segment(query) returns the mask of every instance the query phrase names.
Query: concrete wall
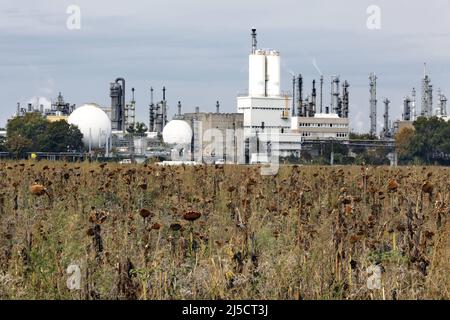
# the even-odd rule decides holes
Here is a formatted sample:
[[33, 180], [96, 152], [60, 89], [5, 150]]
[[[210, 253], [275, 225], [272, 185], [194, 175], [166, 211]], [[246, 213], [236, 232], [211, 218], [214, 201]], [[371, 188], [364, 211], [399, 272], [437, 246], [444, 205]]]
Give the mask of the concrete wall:
[[[186, 113], [181, 115], [177, 115], [177, 119], [186, 121], [190, 124], [194, 134], [194, 150], [197, 147], [201, 148], [201, 156], [205, 162], [212, 163], [220, 159], [225, 158], [227, 163], [243, 162], [244, 156], [243, 125], [244, 115], [240, 113], [209, 113], [199, 112], [197, 113]], [[200, 148], [194, 151], [197, 156], [197, 162], [199, 156]], [[199, 139], [198, 135], [201, 129], [202, 139]]]

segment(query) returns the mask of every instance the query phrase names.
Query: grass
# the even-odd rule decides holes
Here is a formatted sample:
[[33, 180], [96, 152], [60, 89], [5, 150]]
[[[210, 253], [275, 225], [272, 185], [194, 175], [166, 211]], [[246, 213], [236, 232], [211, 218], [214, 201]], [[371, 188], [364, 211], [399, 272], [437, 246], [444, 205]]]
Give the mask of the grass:
[[[9, 299], [449, 299], [449, 254], [450, 174], [448, 167], [359, 167], [282, 166], [277, 176], [261, 176], [257, 166], [197, 166], [161, 167], [154, 165], [127, 165], [28, 161], [0, 163], [0, 298]], [[377, 265], [382, 267], [382, 286], [374, 291], [367, 288], [367, 267]], [[80, 272], [80, 289], [71, 291], [67, 286], [69, 275], [66, 270], [70, 264], [78, 264]], [[29, 190], [34, 183], [46, 188], [46, 194], [36, 195]], [[185, 214], [190, 211], [202, 213], [197, 220], [197, 214]]]

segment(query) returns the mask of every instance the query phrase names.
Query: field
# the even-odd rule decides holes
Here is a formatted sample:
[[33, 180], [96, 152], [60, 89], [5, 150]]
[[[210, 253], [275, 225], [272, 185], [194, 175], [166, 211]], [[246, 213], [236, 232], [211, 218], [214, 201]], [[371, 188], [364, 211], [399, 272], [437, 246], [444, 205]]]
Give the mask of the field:
[[348, 299], [449, 299], [450, 169], [438, 167], [341, 167], [283, 166], [276, 176], [262, 176], [257, 166], [232, 166], [163, 167], [155, 165], [128, 165], [89, 163], [37, 162], [0, 162], [0, 299]]

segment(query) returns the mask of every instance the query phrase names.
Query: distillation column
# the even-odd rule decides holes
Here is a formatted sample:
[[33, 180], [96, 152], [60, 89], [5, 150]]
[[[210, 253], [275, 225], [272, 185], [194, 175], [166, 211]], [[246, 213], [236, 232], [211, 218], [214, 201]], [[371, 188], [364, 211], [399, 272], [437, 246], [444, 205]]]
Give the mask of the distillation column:
[[376, 130], [377, 124], [377, 110], [376, 89], [376, 82], [377, 78], [375, 74], [371, 73], [369, 77], [370, 83], [370, 133], [372, 136], [376, 135], [377, 129]]

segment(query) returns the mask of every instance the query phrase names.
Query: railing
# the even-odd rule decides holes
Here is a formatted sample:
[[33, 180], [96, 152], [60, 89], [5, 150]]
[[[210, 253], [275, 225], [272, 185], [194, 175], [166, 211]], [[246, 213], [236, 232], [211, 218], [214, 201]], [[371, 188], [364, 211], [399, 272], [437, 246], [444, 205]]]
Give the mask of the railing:
[[[291, 92], [289, 91], [280, 91], [280, 96], [278, 97], [286, 97], [291, 98], [292, 96]], [[248, 97], [249, 95], [249, 91], [247, 90], [245, 91], [241, 91], [237, 92], [237, 96], [240, 97]], [[255, 97], [273, 97], [268, 95], [267, 96], [261, 95], [260, 95], [255, 95]]]

